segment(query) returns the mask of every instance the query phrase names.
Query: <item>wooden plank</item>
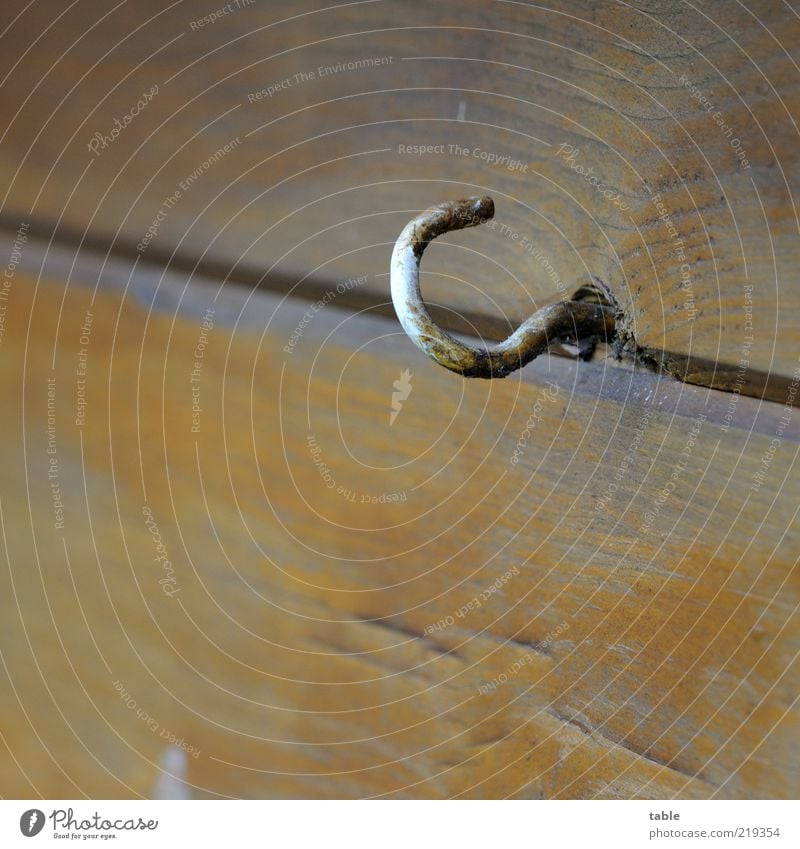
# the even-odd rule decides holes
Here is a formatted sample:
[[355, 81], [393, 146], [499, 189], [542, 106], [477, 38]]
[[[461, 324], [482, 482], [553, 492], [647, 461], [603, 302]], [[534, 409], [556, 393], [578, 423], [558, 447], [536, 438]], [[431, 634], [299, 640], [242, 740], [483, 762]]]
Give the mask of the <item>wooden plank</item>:
[[[517, 2], [364, 3], [326, 8], [297, 0], [279, 7], [254, 2], [201, 26], [197, 22], [220, 6], [209, 0], [191, 6], [141, 2], [134, 22], [124, 7], [99, 6], [78, 16], [46, 0], [20, 11], [3, 43], [10, 72], [0, 94], [8, 121], [0, 148], [0, 163], [10, 178], [2, 209], [12, 231], [21, 217], [46, 232], [54, 227], [146, 256], [178, 257], [184, 266], [207, 261], [219, 272], [285, 290], [312, 280], [322, 290], [350, 278], [371, 305], [388, 302], [387, 267], [391, 243], [413, 211], [455, 195], [490, 192], [498, 203], [497, 229], [457, 234], [432, 247], [425, 260], [425, 293], [452, 327], [472, 323], [495, 339], [538, 306], [569, 293], [595, 275], [610, 285], [625, 315], [622, 325], [629, 342], [686, 380], [780, 401], [791, 382], [798, 345], [796, 176], [797, 44], [800, 22], [790, 6], [778, 4], [555, 3], [551, 9]], [[156, 85], [159, 91], [139, 110], [137, 102]], [[435, 149], [420, 156], [408, 149], [422, 145]], [[116, 118], [128, 125], [112, 140]]]
[[[307, 319], [291, 354], [283, 349], [310, 309], [307, 303], [205, 281], [106, 263], [96, 297], [97, 265], [79, 256], [66, 286], [60, 271], [75, 258], [50, 250], [39, 280], [43, 254], [29, 241], [15, 270], [4, 316], [2, 381], [3, 666], [13, 696], [0, 702], [2, 795], [151, 795], [169, 734], [187, 748], [188, 781], [195, 796], [791, 798], [797, 795], [797, 456], [800, 434], [794, 410], [631, 371], [549, 357], [533, 363], [518, 381], [464, 381], [425, 360], [392, 323], [326, 306]], [[394, 384], [410, 369], [412, 390], [390, 425]], [[82, 350], [86, 369], [82, 423], [76, 420]], [[53, 482], [63, 504], [63, 529], [58, 527]], [[213, 307], [213, 329], [202, 326]]]

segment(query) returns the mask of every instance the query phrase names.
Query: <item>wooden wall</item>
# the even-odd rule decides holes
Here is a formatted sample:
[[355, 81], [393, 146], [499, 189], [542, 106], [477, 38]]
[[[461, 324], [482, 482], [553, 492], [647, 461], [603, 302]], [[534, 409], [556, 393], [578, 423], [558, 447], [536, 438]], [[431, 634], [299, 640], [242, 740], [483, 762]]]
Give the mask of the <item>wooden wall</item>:
[[[122, 297], [132, 267], [105, 263], [105, 288], [92, 297], [100, 262], [78, 265], [67, 293], [58, 273], [72, 261], [52, 249], [41, 278], [18, 271], [2, 352], [25, 367], [4, 372], [2, 513], [5, 532], [5, 673], [15, 698], [4, 699], [2, 727], [28, 729], [5, 738], [3, 794], [105, 796], [151, 793], [166, 729], [200, 754], [187, 760], [195, 795], [626, 797], [787, 796], [797, 787], [796, 720], [792, 711], [797, 660], [797, 423], [777, 406], [700, 388], [641, 372], [553, 357], [534, 362], [519, 380], [465, 382], [426, 360], [388, 320], [326, 308], [317, 312], [291, 355], [282, 350], [310, 304], [204, 281], [142, 273]], [[55, 444], [64, 513], [62, 529], [52, 506], [47, 398], [53, 380]], [[390, 426], [392, 386], [402, 369], [411, 370], [413, 391]], [[85, 417], [78, 427], [76, 364], [88, 350]], [[194, 419], [191, 377], [201, 341], [200, 415]], [[88, 310], [92, 316], [89, 345], [80, 344]], [[202, 320], [217, 294], [212, 330]]]
[[[10, 2], [4, 45], [0, 163], [7, 178], [2, 207], [2, 354], [1, 599], [0, 793], [9, 797], [153, 796], [172, 744], [181, 768], [167, 767], [193, 796], [622, 798], [795, 797], [800, 790], [797, 711], [798, 371], [796, 145], [798, 16], [775, 3], [485, 3], [251, 4], [197, 27], [219, 4]], [[443, 325], [498, 338], [534, 309], [597, 277], [612, 288], [628, 353], [619, 363], [601, 347], [589, 363], [547, 356], [506, 381], [464, 381], [425, 359], [405, 337], [388, 304], [388, 256], [403, 223], [429, 203], [471, 193], [495, 196], [497, 224], [438, 240], [425, 255], [424, 287]], [[89, 148], [155, 86], [158, 90], [114, 139]], [[411, 390], [390, 419], [397, 381]], [[273, 95], [247, 97], [289, 79]], [[406, 147], [445, 146], [420, 156]]]

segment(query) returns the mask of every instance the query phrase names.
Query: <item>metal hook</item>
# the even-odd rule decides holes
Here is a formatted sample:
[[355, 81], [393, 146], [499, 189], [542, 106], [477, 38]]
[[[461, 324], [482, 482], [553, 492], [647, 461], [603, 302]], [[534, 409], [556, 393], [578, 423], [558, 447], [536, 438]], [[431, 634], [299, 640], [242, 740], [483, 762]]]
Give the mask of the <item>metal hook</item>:
[[489, 349], [471, 347], [459, 341], [437, 325], [430, 316], [422, 298], [419, 280], [419, 267], [424, 250], [433, 239], [444, 233], [478, 225], [491, 219], [495, 213], [492, 197], [470, 198], [448, 202], [432, 207], [411, 220], [402, 231], [392, 253], [390, 274], [392, 298], [397, 315], [405, 331], [416, 345], [445, 368], [467, 377], [495, 378], [503, 377], [520, 368], [545, 351], [550, 343], [563, 338], [576, 339], [589, 336], [612, 337], [615, 331], [615, 316], [612, 307], [581, 301], [562, 301], [545, 306], [526, 319], [506, 340]]

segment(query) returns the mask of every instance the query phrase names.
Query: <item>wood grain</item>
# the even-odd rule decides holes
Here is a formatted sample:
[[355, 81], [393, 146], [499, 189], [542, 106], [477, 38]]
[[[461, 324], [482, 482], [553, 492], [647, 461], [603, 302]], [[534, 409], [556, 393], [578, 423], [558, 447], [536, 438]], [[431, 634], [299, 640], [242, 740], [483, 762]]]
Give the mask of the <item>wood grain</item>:
[[[363, 278], [359, 308], [388, 302], [387, 264], [391, 244], [412, 214], [431, 203], [469, 193], [492, 193], [498, 206], [497, 228], [459, 234], [431, 247], [425, 261], [425, 292], [443, 323], [500, 338], [537, 306], [568, 294], [595, 276], [610, 285], [622, 309], [625, 338], [672, 374], [692, 382], [782, 401], [793, 373], [800, 335], [796, 277], [798, 231], [796, 213], [799, 18], [789, 4], [704, 2], [689, 5], [647, 0], [631, 4], [559, 2], [546, 7], [520, 2], [371, 2], [322, 7], [300, 0], [279, 6], [255, 2], [200, 27], [197, 22], [220, 6], [212, 0], [194, 3], [81, 4], [80, 11], [48, 0], [27, 6], [12, 2], [13, 23], [2, 41], [9, 71], [0, 91], [7, 122], [0, 145], [0, 163], [9, 179], [1, 210], [7, 227], [29, 218], [40, 233], [59, 232], [134, 253], [156, 221], [156, 232], [142, 254], [190, 266], [213, 263], [215, 273], [284, 291], [313, 282], [323, 292], [342, 280]], [[159, 92], [97, 156], [87, 148], [95, 134], [108, 135], [154, 85]], [[423, 145], [443, 151], [417, 155], [406, 148]]]
[[[2, 595], [3, 672], [9, 697], [0, 702], [0, 793], [5, 796], [151, 796], [168, 733], [200, 753], [188, 759], [188, 780], [195, 796], [282, 797], [793, 798], [800, 788], [797, 752], [797, 457], [800, 432], [793, 409], [681, 384], [666, 377], [552, 357], [535, 361], [517, 381], [463, 381], [424, 359], [391, 322], [326, 306], [312, 314], [291, 354], [284, 350], [310, 304], [168, 273], [51, 249], [47, 255], [30, 240], [12, 281], [2, 339]], [[390, 426], [393, 385], [408, 368], [413, 389]], [[86, 351], [85, 422], [76, 426], [77, 366]], [[55, 528], [50, 457], [56, 457], [64, 528]], [[48, 453], [48, 380], [54, 380], [55, 455]], [[192, 374], [200, 341], [199, 422], [193, 420]], [[156, 524], [171, 566], [166, 572], [142, 508]], [[81, 340], [88, 310], [92, 315], [90, 339]], [[210, 331], [201, 325], [209, 307], [215, 310]], [[136, 702], [129, 708], [115, 682]]]

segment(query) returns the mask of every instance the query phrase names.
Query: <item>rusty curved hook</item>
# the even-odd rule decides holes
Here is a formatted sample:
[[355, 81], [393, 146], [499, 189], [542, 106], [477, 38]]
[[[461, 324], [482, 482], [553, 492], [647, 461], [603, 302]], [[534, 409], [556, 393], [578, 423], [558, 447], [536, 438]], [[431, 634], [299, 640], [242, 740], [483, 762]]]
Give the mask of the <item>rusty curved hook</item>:
[[503, 377], [520, 368], [545, 351], [549, 344], [559, 339], [575, 339], [593, 336], [612, 338], [615, 328], [615, 314], [611, 307], [584, 301], [562, 301], [545, 306], [526, 319], [507, 339], [492, 348], [474, 348], [459, 341], [437, 325], [429, 314], [422, 298], [419, 280], [419, 267], [424, 250], [432, 240], [443, 233], [475, 226], [490, 220], [494, 214], [494, 201], [486, 195], [448, 202], [430, 208], [410, 221], [399, 235], [392, 254], [390, 273], [392, 300], [399, 320], [412, 341], [439, 364], [466, 377], [494, 378]]

